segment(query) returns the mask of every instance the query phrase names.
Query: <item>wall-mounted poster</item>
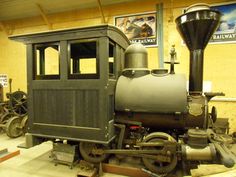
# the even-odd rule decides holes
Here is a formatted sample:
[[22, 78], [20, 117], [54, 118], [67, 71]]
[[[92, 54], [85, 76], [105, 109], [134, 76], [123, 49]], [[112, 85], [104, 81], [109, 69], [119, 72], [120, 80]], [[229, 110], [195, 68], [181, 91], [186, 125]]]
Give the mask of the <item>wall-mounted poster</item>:
[[228, 3], [226, 4], [214, 5], [210, 7], [213, 9], [215, 9], [220, 11], [223, 15], [221, 19], [219, 27], [213, 35], [210, 41], [212, 43], [216, 43], [214, 42], [221, 43], [231, 43], [236, 42], [236, 2], [232, 3]]
[[136, 14], [123, 16], [119, 16], [115, 17], [115, 26], [122, 30], [131, 42], [132, 43], [141, 43], [146, 46], [155, 46], [157, 45], [157, 41], [156, 18], [156, 12], [150, 12], [148, 13], [140, 14]]

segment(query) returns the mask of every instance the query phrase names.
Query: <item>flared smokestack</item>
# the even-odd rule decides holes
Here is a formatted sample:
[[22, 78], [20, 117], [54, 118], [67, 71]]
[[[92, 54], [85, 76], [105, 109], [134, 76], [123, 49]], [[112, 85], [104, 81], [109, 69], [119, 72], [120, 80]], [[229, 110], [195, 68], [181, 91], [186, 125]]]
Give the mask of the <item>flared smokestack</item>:
[[179, 16], [176, 20], [177, 29], [187, 46], [190, 51], [190, 62], [189, 85], [189, 92], [202, 92], [203, 84], [203, 66], [204, 50], [206, 46], [212, 35], [218, 26], [220, 21], [221, 13], [218, 11], [210, 9], [208, 5], [204, 4], [198, 4], [189, 7], [183, 15]]

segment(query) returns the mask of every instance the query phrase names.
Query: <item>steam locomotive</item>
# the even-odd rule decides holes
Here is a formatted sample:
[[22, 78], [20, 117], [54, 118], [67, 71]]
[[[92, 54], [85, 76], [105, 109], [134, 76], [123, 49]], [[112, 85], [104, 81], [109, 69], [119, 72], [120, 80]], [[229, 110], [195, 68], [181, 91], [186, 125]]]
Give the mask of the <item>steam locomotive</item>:
[[[212, 97], [224, 94], [220, 93], [203, 93], [203, 62], [204, 50], [208, 42], [219, 23], [221, 15], [218, 11], [210, 9], [206, 4], [199, 7], [192, 6], [187, 9], [185, 13], [176, 19], [177, 28], [190, 52], [190, 66], [189, 91], [186, 90], [186, 79], [184, 74], [176, 74], [174, 70], [176, 50], [171, 49], [170, 71], [163, 69], [148, 70], [147, 50], [140, 44], [130, 44], [126, 36], [119, 30], [113, 26], [105, 25], [15, 36], [9, 38], [25, 43], [27, 47], [27, 70], [29, 127], [26, 136], [26, 143], [29, 148], [46, 140], [60, 139], [79, 144], [79, 150], [82, 157], [87, 161], [94, 163], [102, 162], [110, 155], [120, 156], [125, 155], [138, 157], [142, 158], [144, 165], [151, 171], [157, 173], [168, 173], [174, 170], [179, 159], [183, 162], [198, 162], [221, 163], [228, 167], [232, 167], [235, 162], [235, 157], [228, 147], [226, 142], [232, 137], [226, 136], [225, 131], [217, 132], [215, 124], [217, 118], [215, 106], [209, 113], [208, 103]], [[50, 70], [49, 63], [54, 63], [54, 71]], [[49, 58], [56, 53], [56, 61]], [[87, 66], [88, 70], [83, 68]]]

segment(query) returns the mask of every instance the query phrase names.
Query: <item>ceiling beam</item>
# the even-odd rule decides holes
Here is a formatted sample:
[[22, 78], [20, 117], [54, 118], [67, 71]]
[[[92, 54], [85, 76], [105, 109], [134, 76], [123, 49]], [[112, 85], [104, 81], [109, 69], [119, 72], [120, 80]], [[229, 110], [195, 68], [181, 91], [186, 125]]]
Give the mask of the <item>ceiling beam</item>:
[[106, 23], [105, 17], [103, 9], [101, 2], [101, 0], [97, 0], [98, 6], [99, 6], [99, 10], [102, 16], [102, 22], [105, 23]]
[[52, 25], [49, 21], [47, 16], [45, 12], [40, 4], [36, 4], [36, 5], [39, 10], [40, 14], [44, 21], [47, 25], [49, 30], [52, 30]]

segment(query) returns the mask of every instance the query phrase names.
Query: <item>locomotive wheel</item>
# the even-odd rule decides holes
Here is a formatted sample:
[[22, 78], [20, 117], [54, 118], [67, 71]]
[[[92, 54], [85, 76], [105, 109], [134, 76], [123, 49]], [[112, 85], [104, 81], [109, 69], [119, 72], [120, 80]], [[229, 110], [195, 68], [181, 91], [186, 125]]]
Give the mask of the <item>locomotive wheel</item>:
[[[2, 125], [6, 124], [9, 119], [15, 116], [15, 114], [7, 112], [6, 112], [0, 116], [0, 124], [4, 124]], [[0, 133], [3, 129], [3, 131], [6, 130], [2, 127], [0, 127]]]
[[[170, 172], [176, 167], [177, 163], [177, 156], [173, 154], [170, 162], [164, 162], [156, 161], [152, 159], [148, 158], [142, 158], [144, 165], [151, 171], [159, 174], [168, 173]], [[160, 132], [156, 132], [150, 134], [144, 138], [144, 142], [159, 142], [164, 140], [173, 141], [175, 142], [175, 139], [169, 135], [165, 133]], [[151, 150], [155, 150], [160, 149], [160, 147], [159, 147], [146, 147], [142, 149]]]
[[7, 136], [9, 136], [11, 138], [15, 138], [21, 136], [23, 134], [21, 126], [21, 122], [22, 118], [16, 116], [11, 118], [7, 121], [6, 126], [6, 132]]
[[27, 96], [25, 92], [21, 91], [15, 91], [17, 92], [13, 92], [10, 97], [10, 105], [12, 109], [12, 111], [16, 114], [23, 116], [23, 115], [27, 114]]
[[27, 133], [28, 125], [28, 116], [27, 116], [23, 117], [23, 118], [21, 122], [21, 125], [23, 133], [23, 134]]
[[15, 116], [15, 114], [7, 112], [5, 113], [2, 115], [1, 114], [0, 120], [1, 125], [2, 124], [6, 124], [9, 119]]
[[100, 144], [85, 142], [80, 142], [79, 148], [80, 150], [81, 155], [84, 159], [85, 160], [92, 163], [99, 163], [105, 160], [108, 156], [108, 154], [104, 154], [103, 151], [103, 150], [108, 148], [101, 144]]

